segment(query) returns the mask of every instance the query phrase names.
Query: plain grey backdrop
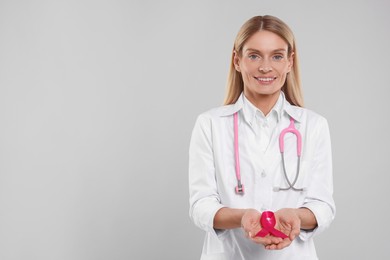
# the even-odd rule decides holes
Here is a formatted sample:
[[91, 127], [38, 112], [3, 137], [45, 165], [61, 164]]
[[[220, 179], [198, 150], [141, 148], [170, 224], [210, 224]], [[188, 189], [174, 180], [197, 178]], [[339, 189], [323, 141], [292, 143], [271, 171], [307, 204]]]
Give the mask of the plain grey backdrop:
[[242, 24], [253, 15], [273, 14], [288, 23], [297, 37], [306, 107], [327, 117], [331, 129], [334, 163], [334, 181], [337, 215], [332, 227], [315, 240], [320, 259], [389, 259], [389, 168], [390, 129], [389, 110], [390, 29], [390, 1], [206, 1], [104, 1], [100, 0], [34, 1], [8, 1], [0, 0], [0, 260], [38, 260], [155, 259], [199, 259], [204, 234], [191, 223], [188, 216], [188, 193], [187, 172], [189, 139], [197, 114], [222, 104], [230, 54], [235, 36]]

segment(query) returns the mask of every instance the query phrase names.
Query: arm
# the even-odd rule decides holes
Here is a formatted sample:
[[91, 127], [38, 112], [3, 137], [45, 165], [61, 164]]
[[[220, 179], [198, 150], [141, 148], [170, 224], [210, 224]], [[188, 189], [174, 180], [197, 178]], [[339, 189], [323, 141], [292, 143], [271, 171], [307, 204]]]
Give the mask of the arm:
[[292, 209], [290, 208], [281, 209], [275, 213], [277, 220], [277, 224], [276, 228], [289, 236], [289, 238], [283, 240], [280, 238], [269, 236], [263, 238], [259, 237], [255, 237], [258, 231], [262, 228], [259, 221], [261, 213], [253, 209], [235, 209], [223, 207], [224, 208], [219, 209], [215, 215], [213, 225], [215, 229], [230, 229], [242, 227], [246, 233], [247, 237], [256, 243], [264, 245], [268, 249], [282, 249], [290, 245], [293, 240], [299, 235], [300, 229], [311, 230], [317, 226], [317, 222], [315, 216], [309, 209], [305, 208]]
[[[219, 210], [216, 214], [214, 218], [214, 229], [229, 229], [238, 228], [242, 226], [242, 219], [247, 210], [245, 209], [233, 209], [224, 207]], [[298, 220], [300, 225], [300, 229], [311, 230], [315, 228], [317, 224], [314, 214], [310, 210], [306, 208], [299, 208], [299, 209], [285, 209], [278, 211], [279, 215], [284, 213], [290, 215]], [[287, 210], [289, 211], [291, 210], [294, 211], [290, 213], [286, 213]]]
[[309, 173], [311, 175], [311, 179], [308, 185], [307, 190], [306, 197], [301, 207], [310, 210], [314, 216], [316, 221], [316, 225], [313, 229], [310, 227], [303, 226], [300, 236], [301, 240], [306, 240], [313, 236], [318, 234], [328, 228], [334, 218], [336, 210], [333, 198], [333, 185], [332, 162], [331, 142], [328, 124], [325, 118], [319, 118], [318, 121], [313, 129], [313, 134], [310, 139], [310, 142], [315, 142], [312, 151], [313, 157], [310, 164]]
[[242, 218], [245, 213], [246, 209], [235, 209], [223, 207], [215, 215], [213, 224], [215, 229], [229, 229], [240, 228], [241, 226], [241, 222]]
[[307, 187], [307, 192], [303, 204], [296, 209], [282, 209], [276, 212], [277, 220], [280, 229], [286, 231], [283, 233], [288, 233], [290, 229], [299, 227], [299, 238], [304, 241], [320, 233], [328, 227], [334, 218], [335, 212], [335, 207], [332, 195], [333, 195], [332, 160], [330, 136], [327, 121], [323, 118], [319, 118], [315, 125], [311, 131], [312, 135], [309, 139], [313, 146], [309, 152], [314, 155], [310, 161], [309, 174], [311, 175], [311, 179]]
[[198, 117], [193, 130], [190, 144], [189, 155], [189, 197], [190, 209], [189, 214], [191, 219], [196, 226], [205, 231], [217, 236], [221, 235], [224, 232], [214, 229], [214, 217], [218, 210], [219, 210], [225, 206], [221, 204], [221, 201], [217, 187], [215, 172], [215, 167], [212, 134], [212, 121], [209, 115], [202, 114]]
[[296, 209], [297, 214], [299, 219], [300, 219], [301, 225], [300, 229], [307, 230], [312, 230], [316, 228], [317, 226], [317, 222], [315, 216], [312, 211], [307, 208], [298, 208], [300, 209]]

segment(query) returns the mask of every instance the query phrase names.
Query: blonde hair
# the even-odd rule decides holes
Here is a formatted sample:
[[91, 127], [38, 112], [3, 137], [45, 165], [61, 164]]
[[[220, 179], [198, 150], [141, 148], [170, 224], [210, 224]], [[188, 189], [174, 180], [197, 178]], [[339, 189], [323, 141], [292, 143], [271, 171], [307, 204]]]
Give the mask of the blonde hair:
[[281, 89], [285, 94], [286, 98], [291, 104], [302, 107], [303, 105], [303, 97], [301, 88], [299, 68], [298, 55], [294, 36], [290, 28], [282, 21], [276, 17], [268, 15], [263, 16], [256, 16], [248, 20], [241, 28], [236, 37], [233, 48], [229, 74], [228, 73], [227, 87], [227, 91], [224, 103], [226, 105], [235, 103], [244, 89], [244, 84], [242, 78], [241, 73], [236, 70], [234, 64], [234, 53], [241, 56], [244, 45], [249, 38], [258, 31], [264, 30], [272, 32], [276, 34], [284, 40], [288, 46], [288, 55], [294, 53], [293, 58], [293, 66], [291, 70], [287, 75], [286, 81]]

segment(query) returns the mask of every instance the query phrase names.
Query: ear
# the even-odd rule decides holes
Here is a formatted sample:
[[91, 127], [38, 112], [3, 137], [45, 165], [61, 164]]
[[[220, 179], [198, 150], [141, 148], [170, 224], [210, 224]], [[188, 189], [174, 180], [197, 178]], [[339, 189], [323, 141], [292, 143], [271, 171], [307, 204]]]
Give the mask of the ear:
[[233, 63], [236, 70], [236, 71], [241, 72], [240, 67], [240, 58], [236, 51], [233, 51]]
[[290, 72], [294, 64], [293, 65], [294, 57], [295, 53], [293, 52], [292, 52], [289, 57], [288, 60], [289, 63], [288, 68], [288, 72]]

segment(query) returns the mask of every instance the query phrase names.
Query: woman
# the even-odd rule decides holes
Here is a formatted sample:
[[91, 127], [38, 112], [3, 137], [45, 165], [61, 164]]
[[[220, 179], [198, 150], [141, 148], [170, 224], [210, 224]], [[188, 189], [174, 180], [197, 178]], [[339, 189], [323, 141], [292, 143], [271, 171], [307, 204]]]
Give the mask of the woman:
[[[303, 107], [303, 100], [300, 85], [297, 48], [293, 34], [285, 23], [273, 16], [256, 16], [247, 21], [240, 30], [235, 40], [227, 86], [226, 105], [201, 114], [197, 120], [191, 137], [189, 166], [190, 217], [197, 226], [206, 231], [206, 235], [201, 259], [300, 259], [318, 259], [312, 238], [329, 226], [335, 215], [335, 207], [332, 195], [333, 191], [331, 148], [327, 120], [321, 116]], [[301, 137], [288, 133], [279, 141], [280, 133], [287, 127], [298, 129]], [[266, 220], [277, 223], [259, 223], [263, 216]], [[281, 231], [285, 237], [277, 233], [269, 231], [275, 229]], [[279, 144], [284, 141], [283, 154]], [[301, 138], [302, 148], [296, 148]]]

